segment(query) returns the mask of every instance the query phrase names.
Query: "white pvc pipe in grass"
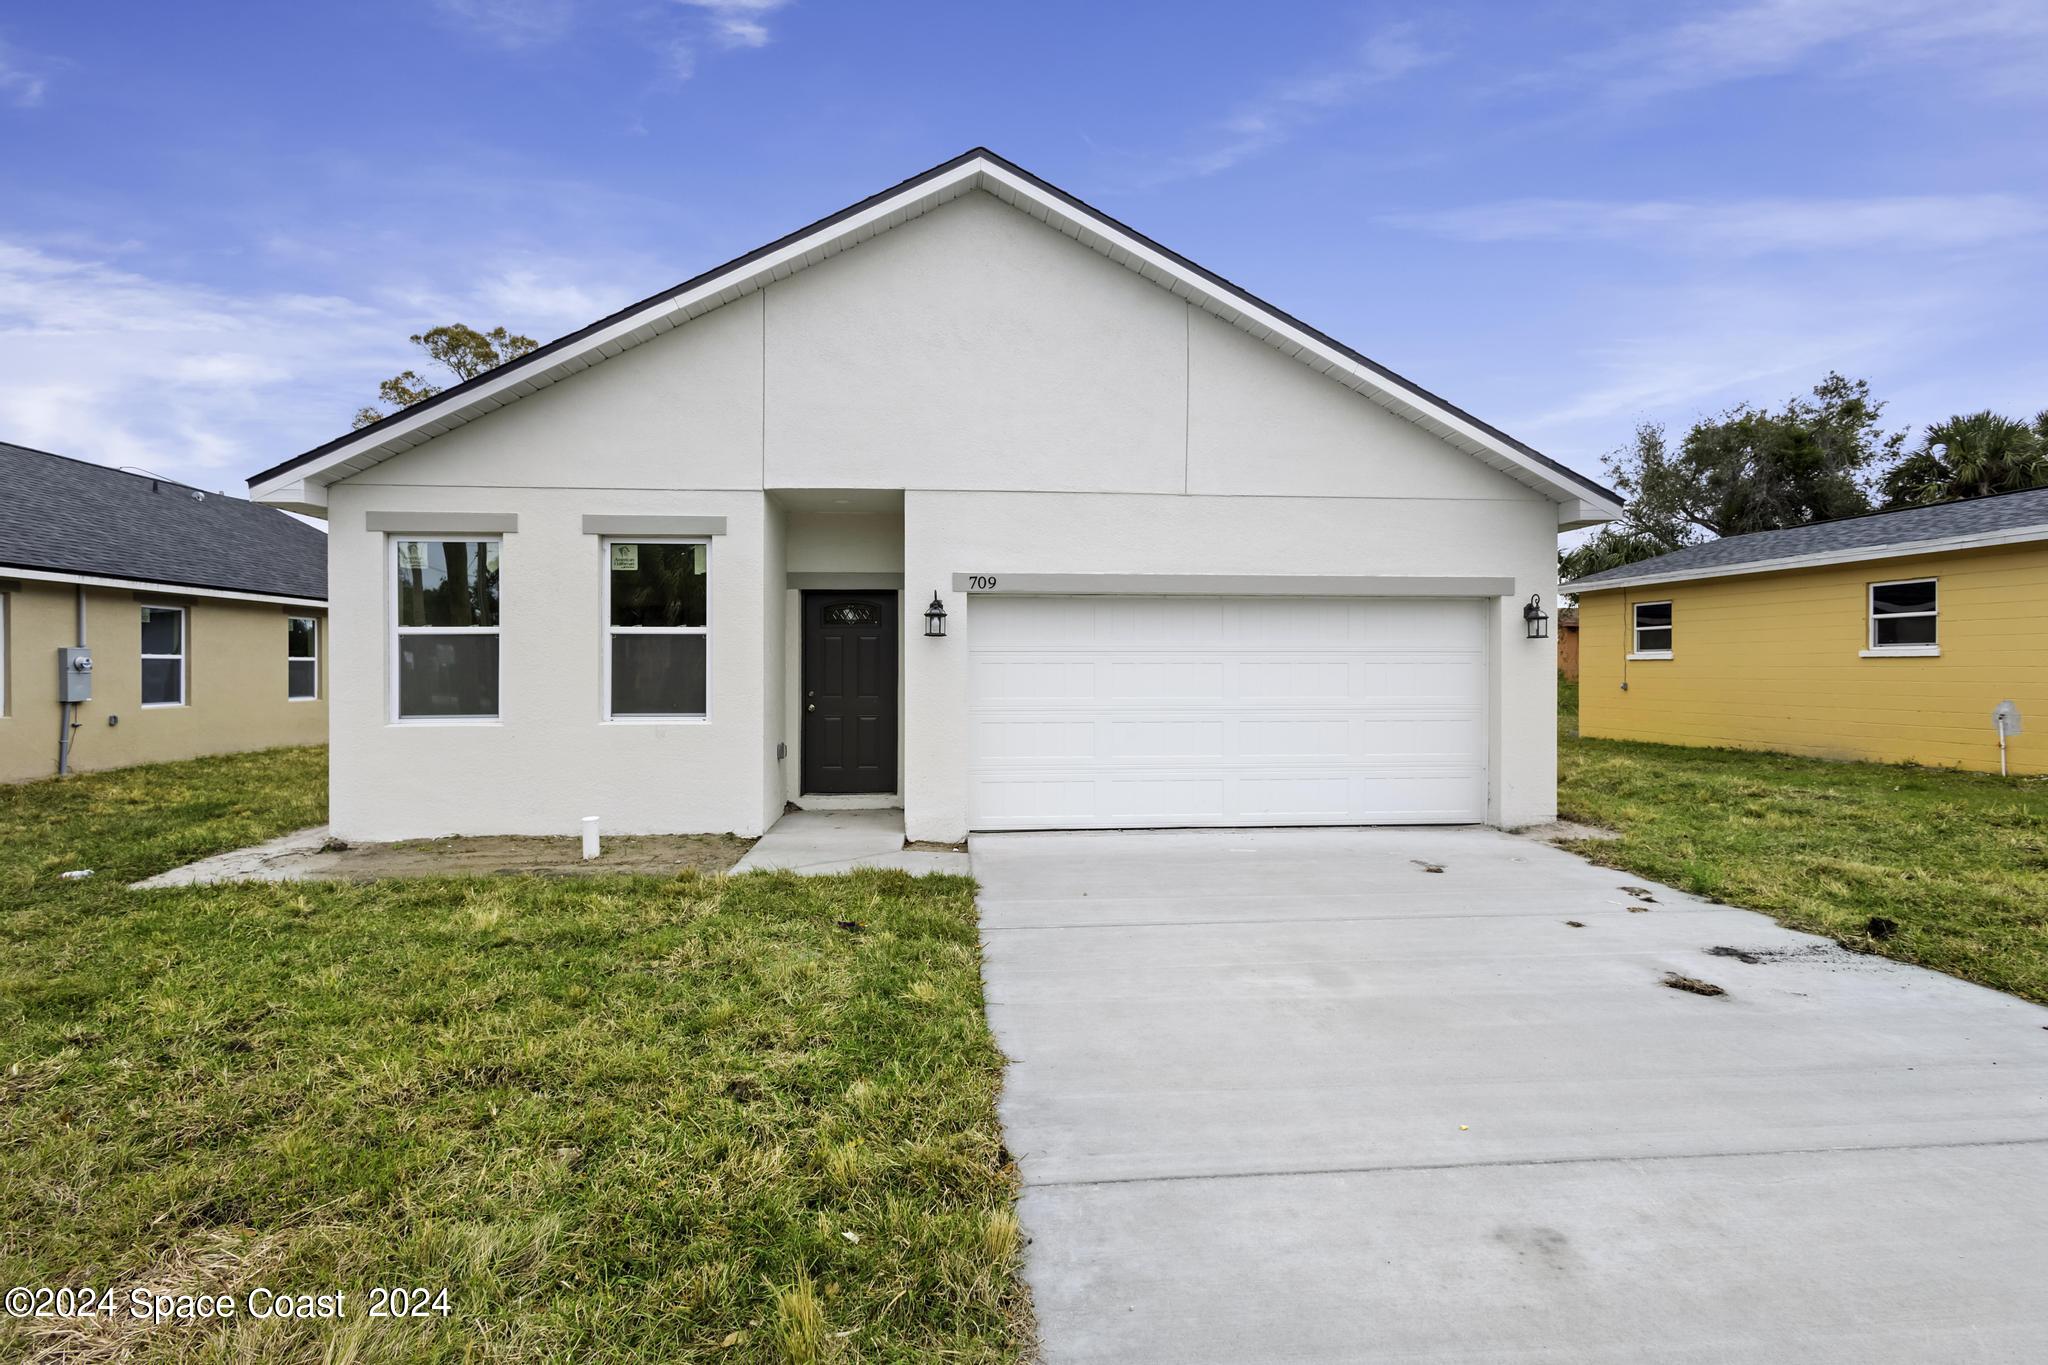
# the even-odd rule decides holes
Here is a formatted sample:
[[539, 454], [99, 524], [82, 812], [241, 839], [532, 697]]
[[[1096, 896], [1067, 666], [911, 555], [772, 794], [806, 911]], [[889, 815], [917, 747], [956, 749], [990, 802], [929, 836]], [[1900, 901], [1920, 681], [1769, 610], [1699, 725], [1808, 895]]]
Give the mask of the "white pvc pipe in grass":
[[582, 858], [587, 861], [600, 856], [600, 844], [598, 828], [599, 816], [584, 816], [581, 821], [582, 833]]

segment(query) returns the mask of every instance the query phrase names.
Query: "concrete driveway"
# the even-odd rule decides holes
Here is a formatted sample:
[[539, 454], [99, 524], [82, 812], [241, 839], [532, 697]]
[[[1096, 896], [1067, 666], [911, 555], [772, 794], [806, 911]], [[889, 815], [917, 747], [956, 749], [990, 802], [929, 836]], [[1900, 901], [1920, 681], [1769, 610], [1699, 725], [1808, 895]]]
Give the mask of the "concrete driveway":
[[[2041, 1361], [2048, 1344], [2048, 1009], [1781, 929], [1763, 917], [1650, 886], [1538, 843], [1488, 831], [1410, 829], [979, 836], [971, 844], [982, 909], [990, 1018], [1010, 1063], [1002, 1113], [1024, 1175], [1028, 1267], [1048, 1361]], [[1667, 972], [1723, 985], [1719, 998], [1666, 987]]]

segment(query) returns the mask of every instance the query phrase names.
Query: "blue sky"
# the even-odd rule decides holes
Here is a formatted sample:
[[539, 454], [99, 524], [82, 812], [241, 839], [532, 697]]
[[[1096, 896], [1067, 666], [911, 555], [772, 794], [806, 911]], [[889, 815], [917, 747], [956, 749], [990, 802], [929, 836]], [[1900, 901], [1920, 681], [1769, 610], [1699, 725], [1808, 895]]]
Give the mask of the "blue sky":
[[988, 146], [1517, 435], [1588, 472], [1644, 418], [1679, 424], [1742, 399], [1775, 404], [1835, 368], [1870, 378], [1899, 426], [1984, 407], [2031, 415], [2048, 396], [2048, 5], [2032, 0], [1757, 0], [1463, 4], [851, 4], [820, 0], [362, 0], [344, 5], [0, 4], [0, 438], [239, 491], [245, 475], [339, 433], [381, 377], [412, 363], [407, 334], [452, 319], [554, 337], [977, 144]]

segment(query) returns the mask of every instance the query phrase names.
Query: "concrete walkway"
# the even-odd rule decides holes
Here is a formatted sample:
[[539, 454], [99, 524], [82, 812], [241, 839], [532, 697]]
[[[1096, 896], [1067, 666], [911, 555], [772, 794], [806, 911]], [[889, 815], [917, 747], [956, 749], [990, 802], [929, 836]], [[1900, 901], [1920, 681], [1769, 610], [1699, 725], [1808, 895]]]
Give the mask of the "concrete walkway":
[[[2034, 1361], [2048, 1334], [2048, 1009], [1781, 929], [1760, 915], [1698, 901], [1528, 840], [1479, 830], [1294, 831], [976, 836], [990, 1017], [1010, 1063], [1002, 1108], [1008, 1144], [1022, 1164], [1028, 1274], [1048, 1362], [1603, 1361]], [[1666, 987], [1669, 972], [1724, 986], [1716, 998]]]
[[969, 875], [969, 855], [955, 850], [906, 850], [903, 810], [797, 810], [783, 815], [731, 870], [735, 874], [761, 870], [790, 870], [809, 875], [822, 875], [864, 868], [895, 868], [916, 874], [933, 873]]
[[131, 889], [141, 890], [213, 884], [222, 882], [316, 880], [332, 875], [340, 860], [338, 855], [323, 852], [331, 830], [323, 825], [298, 831], [260, 844], [208, 857], [131, 884]]

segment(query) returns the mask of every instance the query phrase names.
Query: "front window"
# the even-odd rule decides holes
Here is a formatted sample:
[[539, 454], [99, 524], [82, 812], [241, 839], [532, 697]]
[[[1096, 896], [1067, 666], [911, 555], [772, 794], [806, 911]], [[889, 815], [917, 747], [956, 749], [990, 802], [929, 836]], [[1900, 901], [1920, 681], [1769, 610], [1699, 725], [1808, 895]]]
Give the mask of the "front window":
[[141, 610], [141, 704], [146, 707], [184, 705], [186, 690], [186, 614], [183, 608], [144, 606]]
[[1872, 584], [1869, 589], [1869, 645], [1872, 650], [1908, 650], [1916, 652], [1930, 651], [1938, 647], [1938, 597], [1936, 579], [1924, 579]]
[[1669, 657], [1673, 649], [1674, 627], [1673, 605], [1670, 601], [1633, 604], [1633, 654], [1637, 656], [1658, 657]]
[[318, 618], [293, 616], [287, 618], [287, 644], [288, 700], [312, 700], [318, 697]]
[[642, 541], [606, 542], [606, 588], [608, 716], [614, 718], [702, 718], [707, 714], [708, 588], [708, 544], [700, 541]]
[[500, 542], [494, 539], [427, 540], [395, 538], [395, 705], [399, 719], [492, 719], [499, 714]]

